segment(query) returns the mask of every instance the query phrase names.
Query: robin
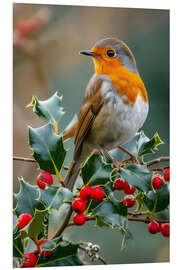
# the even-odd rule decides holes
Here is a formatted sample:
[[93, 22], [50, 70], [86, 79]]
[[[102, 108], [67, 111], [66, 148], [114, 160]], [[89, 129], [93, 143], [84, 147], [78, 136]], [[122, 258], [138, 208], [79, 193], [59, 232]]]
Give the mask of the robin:
[[113, 38], [107, 38], [97, 42], [91, 50], [86, 50], [80, 51], [80, 54], [92, 57], [94, 63], [95, 71], [86, 88], [83, 102], [81, 110], [79, 114], [77, 122], [67, 130], [63, 132], [62, 136], [64, 141], [74, 136], [74, 142], [75, 146], [73, 158], [68, 171], [65, 177], [64, 183], [66, 187], [72, 190], [81, 168], [94, 149], [98, 149], [106, 152], [114, 148], [118, 147], [129, 155], [132, 160], [136, 158], [120, 145], [127, 142], [142, 126], [148, 114], [148, 97], [146, 89], [137, 69], [135, 58], [129, 48], [123, 41]]

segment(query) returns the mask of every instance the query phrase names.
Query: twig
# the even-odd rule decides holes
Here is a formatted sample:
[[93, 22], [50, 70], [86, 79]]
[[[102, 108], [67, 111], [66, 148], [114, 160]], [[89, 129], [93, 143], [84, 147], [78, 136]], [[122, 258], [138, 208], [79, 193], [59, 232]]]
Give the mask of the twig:
[[159, 157], [159, 158], [152, 160], [146, 163], [147, 167], [148, 167], [157, 163], [164, 162], [166, 162], [170, 160], [170, 157]]
[[[36, 160], [31, 158], [20, 157], [18, 156], [13, 156], [13, 160], [20, 161], [29, 162], [36, 163]], [[65, 166], [64, 164], [63, 169], [68, 170], [68, 166]]]
[[149, 213], [149, 211], [144, 211], [140, 212], [128, 212], [128, 215], [132, 216], [136, 216], [136, 217], [140, 215], [148, 215]]
[[159, 171], [163, 171], [168, 168], [170, 167], [168, 166], [163, 166], [165, 167], [153, 168], [149, 168], [149, 171], [156, 171], [154, 172]]
[[29, 158], [20, 157], [16, 156], [13, 156], [13, 160], [21, 161], [30, 162], [34, 162], [35, 164], [36, 160]]
[[[143, 218], [134, 217], [132, 216], [133, 217], [128, 217], [126, 218], [130, 221], [134, 221], [141, 222], [149, 223], [150, 221], [149, 217]], [[162, 220], [155, 220], [159, 223], [169, 223], [169, 222], [167, 219], [166, 221], [164, 220], [160, 221]], [[87, 217], [86, 221], [96, 220], [95, 219], [97, 218], [95, 217]], [[72, 222], [70, 222], [66, 225], [69, 227], [70, 226], [77, 225]], [[130, 215], [134, 215], [135, 213], [130, 213]], [[139, 215], [142, 213], [137, 213]]]
[[50, 240], [51, 240], [61, 235], [64, 230], [67, 226], [70, 218], [72, 214], [72, 209], [71, 206], [67, 214], [63, 224], [62, 225], [56, 233]]
[[[107, 263], [100, 255], [98, 258], [102, 263], [107, 265]], [[80, 249], [86, 252], [86, 248], [85, 248], [81, 246], [79, 246], [79, 250]]]

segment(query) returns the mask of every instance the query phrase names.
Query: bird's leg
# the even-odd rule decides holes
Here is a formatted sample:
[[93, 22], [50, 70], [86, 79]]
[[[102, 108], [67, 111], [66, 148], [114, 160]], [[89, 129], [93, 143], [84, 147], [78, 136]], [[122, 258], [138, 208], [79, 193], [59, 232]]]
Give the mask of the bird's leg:
[[104, 153], [105, 152], [112, 162], [114, 167], [119, 169], [121, 165], [121, 163], [116, 160], [106, 149], [103, 149]]
[[123, 161], [123, 163], [128, 163], [126, 162], [132, 161], [132, 163], [134, 163], [138, 164], [138, 161], [134, 155], [127, 150], [121, 146], [119, 146], [117, 147], [128, 155], [130, 156], [130, 158], [126, 160]]

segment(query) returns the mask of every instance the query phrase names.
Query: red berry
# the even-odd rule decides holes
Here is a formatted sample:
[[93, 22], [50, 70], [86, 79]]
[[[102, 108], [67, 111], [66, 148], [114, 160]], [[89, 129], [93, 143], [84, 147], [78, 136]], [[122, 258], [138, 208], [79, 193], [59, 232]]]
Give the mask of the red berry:
[[18, 224], [17, 225], [19, 230], [20, 230], [26, 226], [32, 219], [32, 216], [31, 215], [27, 213], [24, 213], [20, 215], [18, 219]]
[[34, 267], [36, 265], [37, 259], [36, 255], [33, 253], [27, 253], [23, 255], [22, 259], [23, 267]]
[[133, 194], [135, 192], [136, 188], [133, 186], [131, 186], [125, 181], [123, 189], [126, 194]]
[[86, 207], [86, 203], [81, 199], [79, 199], [75, 200], [72, 204], [72, 210], [78, 213], [81, 213], [85, 211]]
[[92, 198], [96, 201], [98, 202], [103, 200], [104, 196], [104, 192], [102, 188], [100, 187], [95, 187], [92, 191]]
[[114, 185], [114, 189], [121, 190], [125, 189], [124, 188], [125, 180], [119, 178], [115, 180]]
[[160, 230], [160, 226], [158, 222], [154, 221], [153, 221], [149, 223], [148, 226], [148, 231], [153, 234], [155, 234], [159, 232]]
[[134, 201], [134, 196], [132, 195], [126, 195], [123, 199], [123, 204], [125, 205], [129, 208], [133, 207], [135, 205], [136, 201], [135, 199]]
[[170, 236], [170, 224], [168, 223], [165, 223], [161, 224], [161, 232], [163, 236], [168, 237]]
[[40, 187], [38, 188], [45, 189], [46, 185], [46, 183], [50, 185], [54, 184], [53, 183], [53, 179], [52, 175], [48, 172], [42, 172], [42, 174], [41, 172], [37, 178], [37, 185]]
[[170, 168], [167, 168], [164, 173], [164, 177], [165, 181], [170, 181]]
[[79, 225], [83, 225], [86, 221], [86, 216], [82, 213], [77, 213], [74, 217], [73, 219], [74, 223], [74, 224]]
[[39, 254], [44, 257], [50, 256], [52, 253], [52, 251], [50, 250], [43, 250], [42, 252], [41, 247], [41, 246], [44, 242], [45, 243], [49, 241], [46, 239], [42, 239], [38, 244], [38, 246], [37, 246]]
[[88, 186], [85, 186], [85, 187], [81, 189], [80, 193], [80, 197], [83, 201], [87, 202], [91, 200], [92, 198], [92, 191], [93, 191], [92, 187]]
[[152, 180], [152, 185], [154, 188], [155, 189], [160, 189], [162, 184], [163, 184], [163, 182], [162, 178], [161, 178], [157, 176], [158, 177], [154, 177]]

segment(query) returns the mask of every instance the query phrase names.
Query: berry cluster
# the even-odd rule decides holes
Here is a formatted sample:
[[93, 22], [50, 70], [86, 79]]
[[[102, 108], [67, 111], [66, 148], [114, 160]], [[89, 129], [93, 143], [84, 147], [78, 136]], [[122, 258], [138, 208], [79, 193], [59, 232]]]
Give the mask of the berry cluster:
[[127, 206], [129, 208], [133, 207], [135, 205], [136, 201], [137, 200], [135, 200], [133, 195], [136, 190], [136, 188], [135, 187], [128, 184], [124, 179], [119, 178], [114, 181], [114, 189], [117, 190], [123, 190], [125, 194], [127, 194], [123, 199], [123, 204]]
[[[22, 262], [24, 267], [34, 267], [36, 265], [37, 259], [36, 255], [33, 253], [27, 253], [23, 255]], [[27, 213], [24, 213], [19, 216], [17, 226], [19, 230], [23, 229], [25, 226], [29, 224], [32, 219], [32, 217], [31, 215]], [[51, 255], [52, 253], [52, 251], [50, 250], [41, 250], [41, 245], [46, 242], [48, 242], [48, 240], [46, 239], [42, 239], [37, 245], [38, 252], [40, 256], [46, 257]]]
[[83, 225], [86, 221], [86, 217], [83, 212], [86, 210], [86, 203], [93, 199], [98, 202], [102, 201], [104, 197], [104, 192], [102, 188], [101, 187], [97, 187], [93, 188], [90, 186], [86, 186], [82, 188], [80, 192], [80, 198], [75, 200], [72, 204], [72, 210], [76, 212], [77, 214], [73, 217], [74, 224], [79, 225]]
[[150, 233], [155, 234], [159, 232], [161, 232], [163, 236], [168, 237], [170, 236], [170, 224], [168, 223], [159, 223], [156, 221], [151, 221], [148, 225], [148, 230]]

